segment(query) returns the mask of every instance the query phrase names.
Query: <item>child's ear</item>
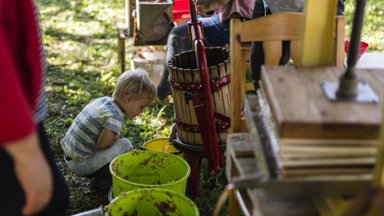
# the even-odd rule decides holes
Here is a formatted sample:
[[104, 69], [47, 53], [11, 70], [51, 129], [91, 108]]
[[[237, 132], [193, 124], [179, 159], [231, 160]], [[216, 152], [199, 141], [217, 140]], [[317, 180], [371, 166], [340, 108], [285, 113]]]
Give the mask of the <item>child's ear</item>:
[[132, 100], [132, 98], [128, 96], [125, 96], [124, 99], [126, 102], [131, 102]]

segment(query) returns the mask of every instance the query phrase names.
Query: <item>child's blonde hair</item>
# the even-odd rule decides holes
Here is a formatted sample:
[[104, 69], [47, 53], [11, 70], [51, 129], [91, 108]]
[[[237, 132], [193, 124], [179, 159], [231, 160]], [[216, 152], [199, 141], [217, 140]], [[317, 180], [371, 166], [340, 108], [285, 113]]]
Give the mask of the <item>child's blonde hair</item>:
[[112, 96], [115, 99], [121, 99], [125, 96], [129, 97], [136, 100], [141, 99], [150, 99], [151, 101], [155, 100], [156, 96], [156, 88], [153, 82], [148, 76], [147, 72], [144, 69], [138, 68], [134, 70], [130, 70], [125, 72], [120, 75], [115, 86], [115, 90]]

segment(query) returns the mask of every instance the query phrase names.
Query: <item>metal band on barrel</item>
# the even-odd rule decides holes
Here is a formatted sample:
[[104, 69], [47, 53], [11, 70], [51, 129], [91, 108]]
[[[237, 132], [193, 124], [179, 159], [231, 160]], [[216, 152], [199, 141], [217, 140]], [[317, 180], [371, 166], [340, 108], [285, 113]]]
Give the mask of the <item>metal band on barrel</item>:
[[[170, 84], [176, 89], [179, 90], [184, 91], [197, 92], [201, 90], [202, 88], [202, 84], [200, 83], [189, 83], [181, 82], [171, 79], [169, 79]], [[210, 82], [211, 91], [214, 92], [218, 91], [219, 90], [230, 83], [230, 75], [227, 75], [218, 79], [212, 80]]]
[[[216, 112], [214, 112], [214, 116], [216, 121], [216, 129], [218, 133], [223, 133], [227, 131], [230, 127], [230, 118], [220, 113]], [[190, 124], [183, 122], [180, 121], [176, 119], [176, 125], [182, 129], [189, 132], [198, 133], [200, 132], [199, 127], [198, 125]]]

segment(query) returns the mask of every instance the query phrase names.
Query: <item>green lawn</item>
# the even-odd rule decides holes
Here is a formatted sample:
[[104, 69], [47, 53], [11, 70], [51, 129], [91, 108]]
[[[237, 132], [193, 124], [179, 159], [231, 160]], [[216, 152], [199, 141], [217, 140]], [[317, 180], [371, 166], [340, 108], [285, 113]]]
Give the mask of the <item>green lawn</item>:
[[[103, 1], [95, 0], [36, 0], [40, 8], [43, 33], [43, 39], [47, 54], [49, 64], [47, 86], [49, 109], [49, 116], [46, 122], [46, 127], [58, 164], [64, 173], [71, 192], [71, 199], [70, 213], [81, 212], [98, 206], [102, 203], [107, 203], [106, 191], [93, 191], [89, 189], [89, 179], [73, 175], [66, 167], [62, 160], [63, 156], [59, 146], [59, 142], [77, 114], [91, 99], [106, 95], [111, 95], [115, 81], [119, 74], [119, 65], [117, 61], [117, 23], [124, 23], [124, 0], [116, 0]], [[127, 121], [122, 134], [130, 139], [137, 146], [152, 138], [169, 135], [170, 126], [173, 120], [173, 107], [156, 104], [146, 110], [139, 118]], [[366, 19], [362, 39], [370, 44], [369, 52], [384, 52], [384, 21], [380, 18], [383, 16], [384, 0], [369, 0], [366, 10]], [[203, 196], [193, 199], [202, 212], [209, 214], [213, 211], [214, 205], [225, 184], [224, 173], [217, 174], [207, 171], [205, 164], [202, 173], [202, 192]], [[346, 31], [348, 36], [350, 28], [353, 6], [351, 1], [346, 2]], [[128, 43], [126, 47], [128, 53], [137, 48]], [[129, 66], [129, 57], [125, 63]]]

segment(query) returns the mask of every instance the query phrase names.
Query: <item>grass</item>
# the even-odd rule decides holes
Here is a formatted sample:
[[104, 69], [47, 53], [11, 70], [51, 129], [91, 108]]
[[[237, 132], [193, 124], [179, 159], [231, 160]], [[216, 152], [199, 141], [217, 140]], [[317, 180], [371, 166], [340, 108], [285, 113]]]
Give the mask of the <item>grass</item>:
[[[43, 31], [43, 41], [47, 52], [48, 64], [48, 76], [46, 88], [48, 93], [49, 116], [46, 122], [46, 127], [56, 158], [57, 163], [62, 170], [70, 189], [70, 207], [69, 212], [72, 214], [95, 208], [108, 202], [107, 197], [107, 191], [94, 191], [89, 188], [90, 180], [73, 174], [68, 170], [63, 161], [63, 155], [59, 145], [61, 139], [75, 117], [80, 111], [91, 99], [106, 95], [111, 95], [116, 80], [119, 74], [119, 65], [117, 61], [117, 23], [124, 23], [124, 1], [118, 0], [103, 1], [95, 0], [36, 0], [41, 12], [41, 19]], [[169, 135], [171, 124], [173, 120], [173, 107], [156, 104], [147, 109], [137, 119], [129, 120], [125, 123], [122, 134], [130, 139], [136, 147], [150, 139]], [[380, 18], [383, 14], [384, 0], [369, 0], [366, 10], [366, 19], [361, 40], [367, 41], [370, 45], [369, 51], [384, 52], [384, 20]], [[226, 184], [224, 173], [216, 174], [207, 170], [206, 163], [203, 163], [201, 179], [201, 196], [192, 199], [206, 216], [211, 214], [218, 196]], [[346, 35], [349, 35], [354, 1], [346, 1]], [[128, 42], [126, 49], [128, 53], [138, 48]], [[129, 65], [129, 58], [125, 64]], [[226, 208], [222, 214], [226, 215]]]

